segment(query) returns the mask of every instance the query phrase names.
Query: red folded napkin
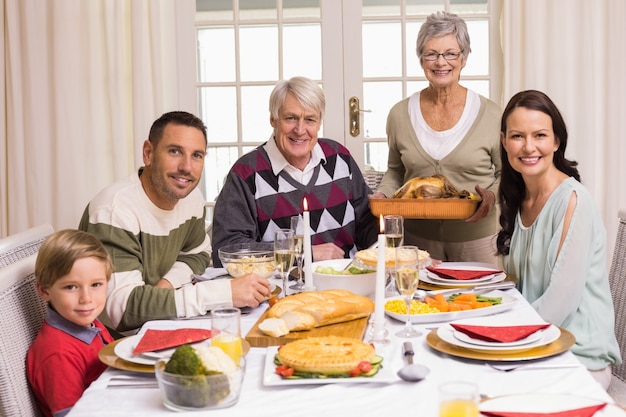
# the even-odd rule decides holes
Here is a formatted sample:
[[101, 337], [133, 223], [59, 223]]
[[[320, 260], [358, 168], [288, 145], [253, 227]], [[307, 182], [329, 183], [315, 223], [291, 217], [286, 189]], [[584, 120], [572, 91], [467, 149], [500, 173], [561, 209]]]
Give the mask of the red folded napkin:
[[136, 354], [161, 350], [178, 346], [185, 344], [193, 343], [205, 340], [211, 337], [211, 330], [191, 328], [183, 328], [172, 330], [162, 330], [148, 329], [138, 343], [132, 353]]
[[510, 412], [506, 411], [502, 412], [494, 411], [481, 411], [481, 415], [491, 417], [539, 417], [543, 416], [556, 417], [591, 417], [598, 411], [604, 408], [608, 404], [604, 403], [602, 404], [570, 410], [555, 412]]
[[538, 331], [547, 328], [551, 324], [531, 325], [499, 326], [489, 326], [467, 325], [451, 323], [450, 324], [453, 328], [473, 338], [491, 342], [502, 342], [504, 343], [516, 341], [525, 338]]
[[471, 280], [480, 278], [491, 275], [503, 272], [499, 270], [476, 270], [454, 269], [449, 269], [433, 267], [427, 267], [427, 270], [432, 272], [437, 275], [443, 278], [451, 279], [464, 280]]

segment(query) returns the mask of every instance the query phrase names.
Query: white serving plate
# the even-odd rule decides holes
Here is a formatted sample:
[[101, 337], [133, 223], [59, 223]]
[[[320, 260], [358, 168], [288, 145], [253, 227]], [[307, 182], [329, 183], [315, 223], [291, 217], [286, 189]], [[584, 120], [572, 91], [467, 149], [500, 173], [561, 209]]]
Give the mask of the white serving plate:
[[284, 379], [275, 373], [275, 369], [274, 358], [278, 350], [278, 346], [271, 346], [267, 348], [265, 362], [263, 377], [263, 384], [266, 386], [285, 386], [308, 385], [337, 384], [379, 383], [392, 383], [401, 380], [391, 371], [391, 366], [383, 361], [383, 365], [377, 374], [371, 377], [330, 378], [309, 379], [305, 378], [299, 379]]
[[[506, 412], [548, 413], [578, 409], [595, 405], [603, 404], [605, 402], [596, 399], [565, 394], [533, 393], [520, 394], [500, 396], [483, 401], [479, 406], [481, 412], [495, 411]], [[626, 411], [614, 405], [608, 404], [605, 408], [596, 412], [593, 417], [621, 417], [626, 416]]]
[[[502, 297], [502, 303], [497, 305], [477, 309], [451, 312], [446, 312], [411, 315], [411, 322], [415, 324], [450, 321], [469, 318], [486, 316], [500, 313], [509, 310], [515, 306], [517, 302], [516, 298], [502, 291], [495, 290], [481, 295], [488, 297]], [[402, 322], [406, 322], [406, 315], [390, 312], [385, 310], [386, 315], [394, 319]], [[404, 299], [401, 295], [395, 297], [387, 298], [385, 301], [397, 299]]]
[[[146, 352], [136, 355], [132, 353], [135, 348], [143, 336], [143, 334], [139, 334], [127, 337], [126, 337], [117, 344], [114, 349], [114, 353], [120, 358], [126, 361], [139, 364], [148, 365], [153, 365], [161, 359], [166, 359], [170, 357], [176, 349], [176, 347], [152, 352]], [[192, 344], [193, 346], [205, 344], [206, 346], [210, 345], [209, 340], [202, 341]]]

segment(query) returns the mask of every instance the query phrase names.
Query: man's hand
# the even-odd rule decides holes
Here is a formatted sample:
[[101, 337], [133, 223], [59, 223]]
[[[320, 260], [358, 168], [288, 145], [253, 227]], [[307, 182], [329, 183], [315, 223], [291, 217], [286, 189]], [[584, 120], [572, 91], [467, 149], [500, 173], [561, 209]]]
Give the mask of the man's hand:
[[372, 194], [368, 195], [368, 198], [373, 199], [371, 198], [378, 199], [386, 198], [386, 196], [381, 192], [377, 191]]
[[235, 279], [231, 280], [231, 287], [233, 303], [233, 306], [238, 307], [257, 307], [260, 303], [269, 298], [271, 294], [270, 285], [268, 280], [258, 275], [250, 273]]
[[325, 260], [338, 259], [342, 259], [345, 255], [345, 251], [337, 246], [333, 243], [325, 243], [321, 244], [312, 246], [312, 256], [314, 262]]
[[476, 185], [475, 188], [476, 192], [481, 196], [482, 200], [479, 205], [475, 213], [470, 217], [464, 220], [467, 222], [475, 223], [483, 219], [490, 211], [494, 207], [496, 200], [495, 196], [493, 192]]

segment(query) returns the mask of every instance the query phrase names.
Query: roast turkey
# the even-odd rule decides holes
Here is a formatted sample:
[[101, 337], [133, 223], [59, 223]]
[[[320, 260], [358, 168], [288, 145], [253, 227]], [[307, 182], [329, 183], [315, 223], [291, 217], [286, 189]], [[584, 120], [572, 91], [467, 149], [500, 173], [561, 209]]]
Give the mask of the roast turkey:
[[399, 189], [393, 194], [392, 198], [400, 198], [407, 199], [414, 198], [421, 199], [444, 198], [473, 198], [471, 193], [465, 190], [459, 191], [455, 188], [445, 176], [436, 173], [435, 175], [426, 177], [416, 177], [409, 180]]

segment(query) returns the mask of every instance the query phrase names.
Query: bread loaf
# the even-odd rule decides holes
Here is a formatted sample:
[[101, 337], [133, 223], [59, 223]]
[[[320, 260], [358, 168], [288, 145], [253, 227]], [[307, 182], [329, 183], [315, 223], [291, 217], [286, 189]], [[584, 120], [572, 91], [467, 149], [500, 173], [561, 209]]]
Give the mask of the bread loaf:
[[290, 331], [307, 330], [327, 325], [366, 317], [374, 311], [374, 302], [366, 297], [357, 295], [349, 291], [336, 289], [314, 292], [305, 292], [285, 297], [274, 304], [268, 311], [268, 318], [282, 318]]

